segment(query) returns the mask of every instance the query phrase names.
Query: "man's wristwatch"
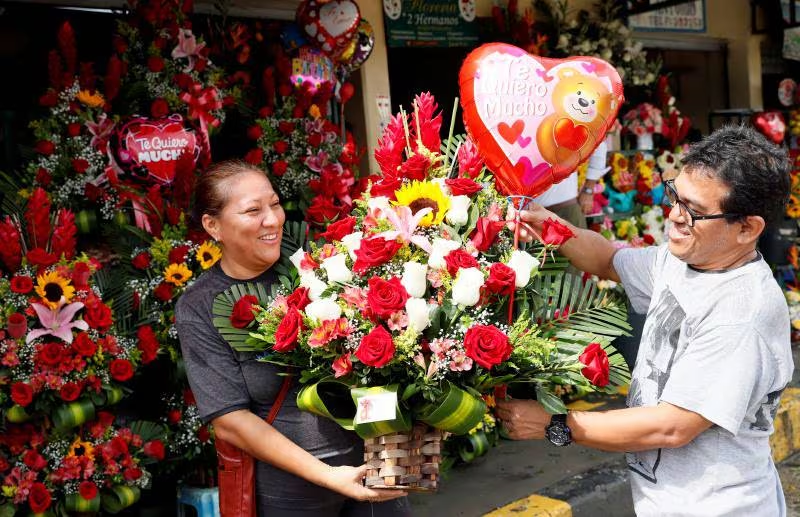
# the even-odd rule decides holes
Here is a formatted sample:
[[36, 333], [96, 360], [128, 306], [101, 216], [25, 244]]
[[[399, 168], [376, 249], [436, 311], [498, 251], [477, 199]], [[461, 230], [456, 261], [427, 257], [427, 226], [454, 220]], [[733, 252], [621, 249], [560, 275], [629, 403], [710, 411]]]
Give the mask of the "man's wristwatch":
[[589, 187], [585, 186], [581, 189], [581, 193], [584, 194], [594, 194], [594, 189], [593, 187]]
[[551, 417], [550, 424], [545, 429], [545, 436], [554, 446], [566, 446], [572, 443], [571, 431], [566, 422], [567, 418], [567, 414], [556, 414]]

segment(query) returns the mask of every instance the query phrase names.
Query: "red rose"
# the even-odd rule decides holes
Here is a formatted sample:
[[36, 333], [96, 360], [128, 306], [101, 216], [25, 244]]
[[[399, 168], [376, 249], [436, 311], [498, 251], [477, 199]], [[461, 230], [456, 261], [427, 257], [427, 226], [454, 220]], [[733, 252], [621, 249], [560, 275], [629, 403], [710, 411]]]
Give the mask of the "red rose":
[[254, 165], [261, 165], [263, 158], [263, 152], [260, 148], [256, 148], [247, 152], [244, 159], [247, 163]]
[[152, 102], [150, 109], [151, 116], [154, 118], [162, 118], [166, 116], [169, 112], [169, 106], [166, 100], [162, 98], [158, 98]]
[[507, 296], [511, 295], [515, 289], [515, 271], [504, 263], [493, 263], [489, 269], [489, 276], [484, 285], [484, 287], [488, 293]]
[[567, 226], [556, 220], [548, 217], [542, 224], [542, 241], [545, 245], [560, 246], [576, 235], [567, 227]]
[[275, 332], [275, 342], [272, 349], [280, 353], [286, 353], [292, 351], [297, 346], [299, 332], [302, 327], [302, 317], [297, 309], [290, 309], [281, 321]]
[[111, 310], [107, 305], [103, 303], [101, 299], [94, 294], [90, 294], [84, 302], [85, 308], [84, 319], [91, 328], [105, 330], [109, 328], [112, 324], [112, 314]]
[[156, 359], [159, 347], [159, 342], [151, 326], [147, 325], [143, 325], [137, 329], [137, 337], [138, 339], [137, 346], [142, 353], [141, 358], [143, 364], [148, 364]]
[[168, 255], [168, 259], [170, 263], [178, 264], [184, 262], [189, 251], [190, 247], [189, 245], [180, 245], [170, 250]]
[[281, 121], [278, 125], [278, 129], [282, 134], [287, 135], [291, 134], [294, 129], [295, 128], [294, 123], [287, 121]]
[[184, 90], [188, 90], [193, 85], [193, 80], [191, 76], [185, 73], [180, 73], [175, 75], [173, 79], [175, 83], [180, 89]]
[[6, 458], [2, 456], [0, 456], [0, 475], [4, 475], [9, 468], [10, 468], [10, 464]]
[[288, 169], [288, 163], [283, 160], [278, 160], [273, 163], [272, 168], [273, 174], [277, 177], [281, 177], [285, 174]]
[[474, 257], [463, 249], [459, 248], [448, 253], [445, 257], [445, 261], [447, 269], [450, 274], [454, 279], [460, 268], [467, 268], [478, 267], [478, 262]]
[[156, 298], [164, 302], [170, 301], [173, 295], [173, 288], [171, 284], [164, 282], [162, 282], [154, 289], [153, 294]]
[[47, 140], [37, 141], [37, 143], [35, 146], [35, 151], [43, 155], [48, 156], [52, 155], [55, 151], [55, 144], [52, 142]]
[[505, 221], [494, 221], [485, 216], [478, 219], [476, 227], [470, 236], [471, 241], [478, 251], [485, 252], [493, 245], [499, 233], [505, 225]]
[[508, 359], [513, 351], [507, 335], [493, 325], [475, 325], [466, 332], [464, 340], [466, 355], [471, 358], [482, 367], [489, 369], [498, 364]]
[[31, 487], [28, 496], [28, 503], [31, 509], [35, 513], [43, 513], [50, 507], [52, 499], [51, 494], [43, 483], [39, 482], [34, 482]]
[[10, 279], [10, 287], [11, 291], [20, 294], [25, 294], [29, 292], [33, 289], [33, 281], [31, 277], [23, 275], [16, 275]]
[[644, 242], [648, 245], [651, 245], [655, 244], [655, 240], [653, 236], [650, 234], [644, 233], [643, 238]]
[[319, 195], [311, 200], [311, 205], [306, 212], [306, 221], [317, 225], [322, 226], [335, 219], [338, 218], [342, 210], [342, 208], [334, 204], [332, 200], [328, 197]]
[[43, 469], [47, 466], [47, 462], [44, 457], [40, 454], [34, 449], [28, 449], [23, 456], [23, 460], [24, 464], [33, 470], [38, 471]]
[[356, 218], [352, 216], [349, 216], [330, 224], [324, 232], [317, 234], [317, 239], [322, 238], [329, 242], [336, 241], [340, 241], [345, 236], [353, 232], [356, 222]]
[[400, 176], [407, 179], [421, 181], [425, 179], [427, 175], [427, 171], [430, 167], [431, 163], [429, 159], [421, 154], [414, 154], [400, 166]]
[[395, 352], [395, 347], [391, 335], [383, 326], [379, 325], [362, 338], [359, 346], [354, 355], [364, 364], [378, 368], [385, 366], [393, 357]]
[[68, 382], [63, 385], [59, 390], [59, 394], [62, 400], [69, 402], [76, 400], [80, 395], [82, 390], [81, 386], [77, 383], [73, 382]]
[[88, 289], [88, 280], [91, 274], [91, 267], [85, 262], [75, 262], [71, 276], [72, 282], [77, 289]]
[[253, 125], [248, 128], [247, 133], [248, 138], [255, 141], [263, 136], [263, 132], [262, 128], [258, 125]]
[[305, 287], [298, 287], [292, 294], [287, 297], [286, 301], [288, 308], [294, 308], [301, 311], [305, 309], [305, 308], [311, 301], [309, 297], [309, 289]]
[[234, 304], [230, 319], [232, 326], [236, 328], [242, 329], [248, 326], [255, 318], [253, 311], [253, 306], [258, 304], [259, 302], [256, 296], [252, 295], [244, 295]]
[[470, 196], [482, 190], [482, 186], [471, 179], [467, 178], [459, 178], [455, 179], [448, 179], [444, 181], [453, 195], [465, 195]]
[[393, 277], [387, 281], [374, 275], [368, 282], [367, 302], [368, 306], [372, 313], [381, 318], [388, 319], [391, 315], [404, 309], [409, 296], [405, 288], [398, 277]]
[[29, 251], [26, 255], [27, 262], [33, 266], [44, 268], [48, 267], [54, 264], [58, 261], [58, 257], [52, 253], [48, 253], [43, 249], [38, 247]]
[[309, 135], [308, 134], [307, 141], [310, 146], [317, 148], [322, 142], [322, 135], [318, 133], [313, 133]]
[[132, 264], [135, 268], [143, 270], [149, 267], [151, 262], [151, 258], [150, 254], [146, 251], [142, 251], [135, 256], [132, 260]]
[[402, 187], [402, 183], [400, 179], [384, 179], [373, 183], [370, 189], [370, 193], [373, 197], [382, 196], [388, 197], [391, 200], [396, 199], [395, 192]]
[[77, 159], [73, 159], [71, 163], [72, 163], [72, 167], [76, 172], [80, 174], [84, 174], [88, 169], [90, 165], [88, 161], [84, 159], [81, 158]]
[[88, 357], [93, 356], [97, 350], [97, 344], [91, 339], [87, 333], [83, 332], [77, 335], [71, 346], [75, 353], [81, 356]]
[[338, 378], [347, 375], [352, 372], [352, 362], [350, 358], [350, 354], [344, 354], [336, 359], [332, 364], [332, 367], [335, 373], [335, 377]]
[[114, 359], [109, 366], [109, 371], [113, 379], [122, 382], [126, 381], [132, 378], [134, 373], [132, 364], [127, 359]]
[[39, 98], [39, 102], [41, 106], [46, 107], [51, 107], [55, 106], [58, 102], [58, 94], [53, 90], [48, 90], [48, 92], [43, 95]]
[[61, 344], [54, 342], [47, 342], [40, 350], [37, 356], [38, 360], [41, 361], [44, 365], [54, 366], [58, 365], [63, 359], [63, 354], [64, 350]]
[[142, 474], [142, 470], [137, 467], [130, 467], [123, 470], [123, 478], [127, 481], [134, 481], [140, 478]]
[[165, 448], [163, 442], [160, 440], [156, 439], [147, 442], [144, 444], [143, 449], [144, 454], [157, 460], [163, 460], [165, 456]]
[[69, 123], [67, 126], [67, 132], [68, 136], [72, 137], [76, 137], [80, 135], [81, 131], [81, 125], [78, 123]]
[[79, 485], [78, 489], [80, 496], [84, 499], [88, 501], [94, 499], [98, 494], [98, 487], [94, 482], [90, 481], [82, 481]]
[[356, 259], [353, 266], [353, 271], [358, 274], [362, 275], [370, 268], [382, 265], [387, 262], [395, 255], [402, 245], [395, 240], [388, 240], [382, 237], [375, 237], [362, 239], [359, 249], [355, 250]]
[[35, 183], [40, 186], [44, 187], [48, 187], [52, 181], [52, 177], [50, 173], [46, 168], [40, 167], [37, 171], [35, 178]]
[[14, 339], [22, 338], [26, 334], [28, 330], [26, 317], [21, 313], [13, 313], [7, 317], [7, 331], [10, 337]]
[[609, 362], [608, 357], [605, 351], [599, 343], [593, 342], [588, 345], [579, 357], [579, 361], [586, 366], [580, 372], [593, 384], [600, 387], [606, 386], [609, 382]]
[[289, 145], [286, 141], [278, 141], [274, 143], [273, 147], [276, 153], [280, 154], [284, 154], [288, 149]]
[[202, 426], [198, 429], [197, 434], [198, 440], [202, 443], [207, 443], [210, 439], [211, 436], [210, 433], [208, 426], [204, 425], [205, 426]]
[[84, 187], [84, 194], [88, 200], [93, 201], [93, 202], [104, 197], [105, 191], [103, 188], [95, 186], [91, 183], [86, 183]]
[[147, 66], [150, 71], [156, 73], [161, 72], [164, 68], [165, 64], [163, 59], [158, 56], [150, 56], [147, 60]]
[[168, 422], [173, 425], [179, 423], [182, 416], [182, 414], [181, 410], [177, 409], [173, 409], [168, 412], [167, 417]]

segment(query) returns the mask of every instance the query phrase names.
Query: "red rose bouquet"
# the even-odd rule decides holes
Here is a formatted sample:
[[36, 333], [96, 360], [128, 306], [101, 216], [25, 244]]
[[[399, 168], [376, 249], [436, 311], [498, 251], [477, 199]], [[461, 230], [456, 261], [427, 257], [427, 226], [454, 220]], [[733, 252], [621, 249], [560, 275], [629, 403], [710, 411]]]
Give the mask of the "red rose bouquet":
[[[457, 153], [440, 153], [439, 128], [442, 119], [430, 94], [416, 98], [413, 115], [399, 114], [389, 125], [375, 154], [384, 171], [349, 216], [331, 224], [318, 242], [291, 255], [296, 283], [286, 290], [256, 316], [259, 326], [246, 345], [265, 351], [262, 360], [291, 365], [301, 370], [300, 381], [307, 384], [297, 399], [301, 408], [330, 417], [367, 439], [392, 432], [407, 432], [416, 421], [453, 434], [465, 434], [482, 422], [487, 409], [481, 395], [489, 394], [497, 385], [512, 382], [528, 382], [546, 407], [560, 411], [564, 406], [552, 389], [564, 383], [600, 390], [628, 380], [622, 356], [607, 354], [609, 341], [626, 327], [624, 306], [597, 295], [595, 289], [544, 263], [546, 254], [573, 236], [555, 221], [547, 222], [542, 243], [528, 250], [514, 249], [512, 232], [507, 229], [505, 216], [510, 200], [499, 195], [469, 140], [462, 140]], [[343, 392], [350, 412], [330, 393]], [[567, 318], [564, 305], [575, 307]]]

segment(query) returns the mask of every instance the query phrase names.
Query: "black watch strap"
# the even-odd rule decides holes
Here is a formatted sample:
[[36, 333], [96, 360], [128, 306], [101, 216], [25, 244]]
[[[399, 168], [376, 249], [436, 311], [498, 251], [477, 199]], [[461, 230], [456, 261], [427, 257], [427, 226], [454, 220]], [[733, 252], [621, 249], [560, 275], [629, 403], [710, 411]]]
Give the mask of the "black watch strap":
[[546, 428], [545, 433], [546, 437], [553, 445], [560, 446], [566, 446], [572, 443], [571, 431], [567, 424], [567, 414], [556, 414], [551, 417], [550, 423]]

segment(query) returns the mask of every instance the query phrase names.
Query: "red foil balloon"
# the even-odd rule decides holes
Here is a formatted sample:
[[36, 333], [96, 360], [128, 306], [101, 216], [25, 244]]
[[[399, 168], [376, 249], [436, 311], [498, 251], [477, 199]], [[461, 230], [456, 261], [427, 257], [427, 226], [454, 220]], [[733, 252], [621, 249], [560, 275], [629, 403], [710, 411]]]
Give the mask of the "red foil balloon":
[[324, 2], [317, 0], [303, 0], [298, 7], [296, 14], [296, 22], [300, 27], [303, 34], [308, 38], [309, 42], [324, 52], [330, 57], [334, 57], [351, 42], [358, 28], [361, 18], [359, 8], [353, 0], [331, 0]]
[[467, 131], [495, 177], [498, 190], [507, 195], [524, 195], [535, 197], [571, 174], [579, 164], [588, 159], [614, 122], [617, 113], [624, 99], [621, 80], [615, 68], [603, 60], [591, 57], [575, 57], [564, 59], [551, 59], [534, 56], [515, 46], [499, 43], [490, 43], [477, 48], [466, 57], [459, 74], [459, 81], [464, 121]]

